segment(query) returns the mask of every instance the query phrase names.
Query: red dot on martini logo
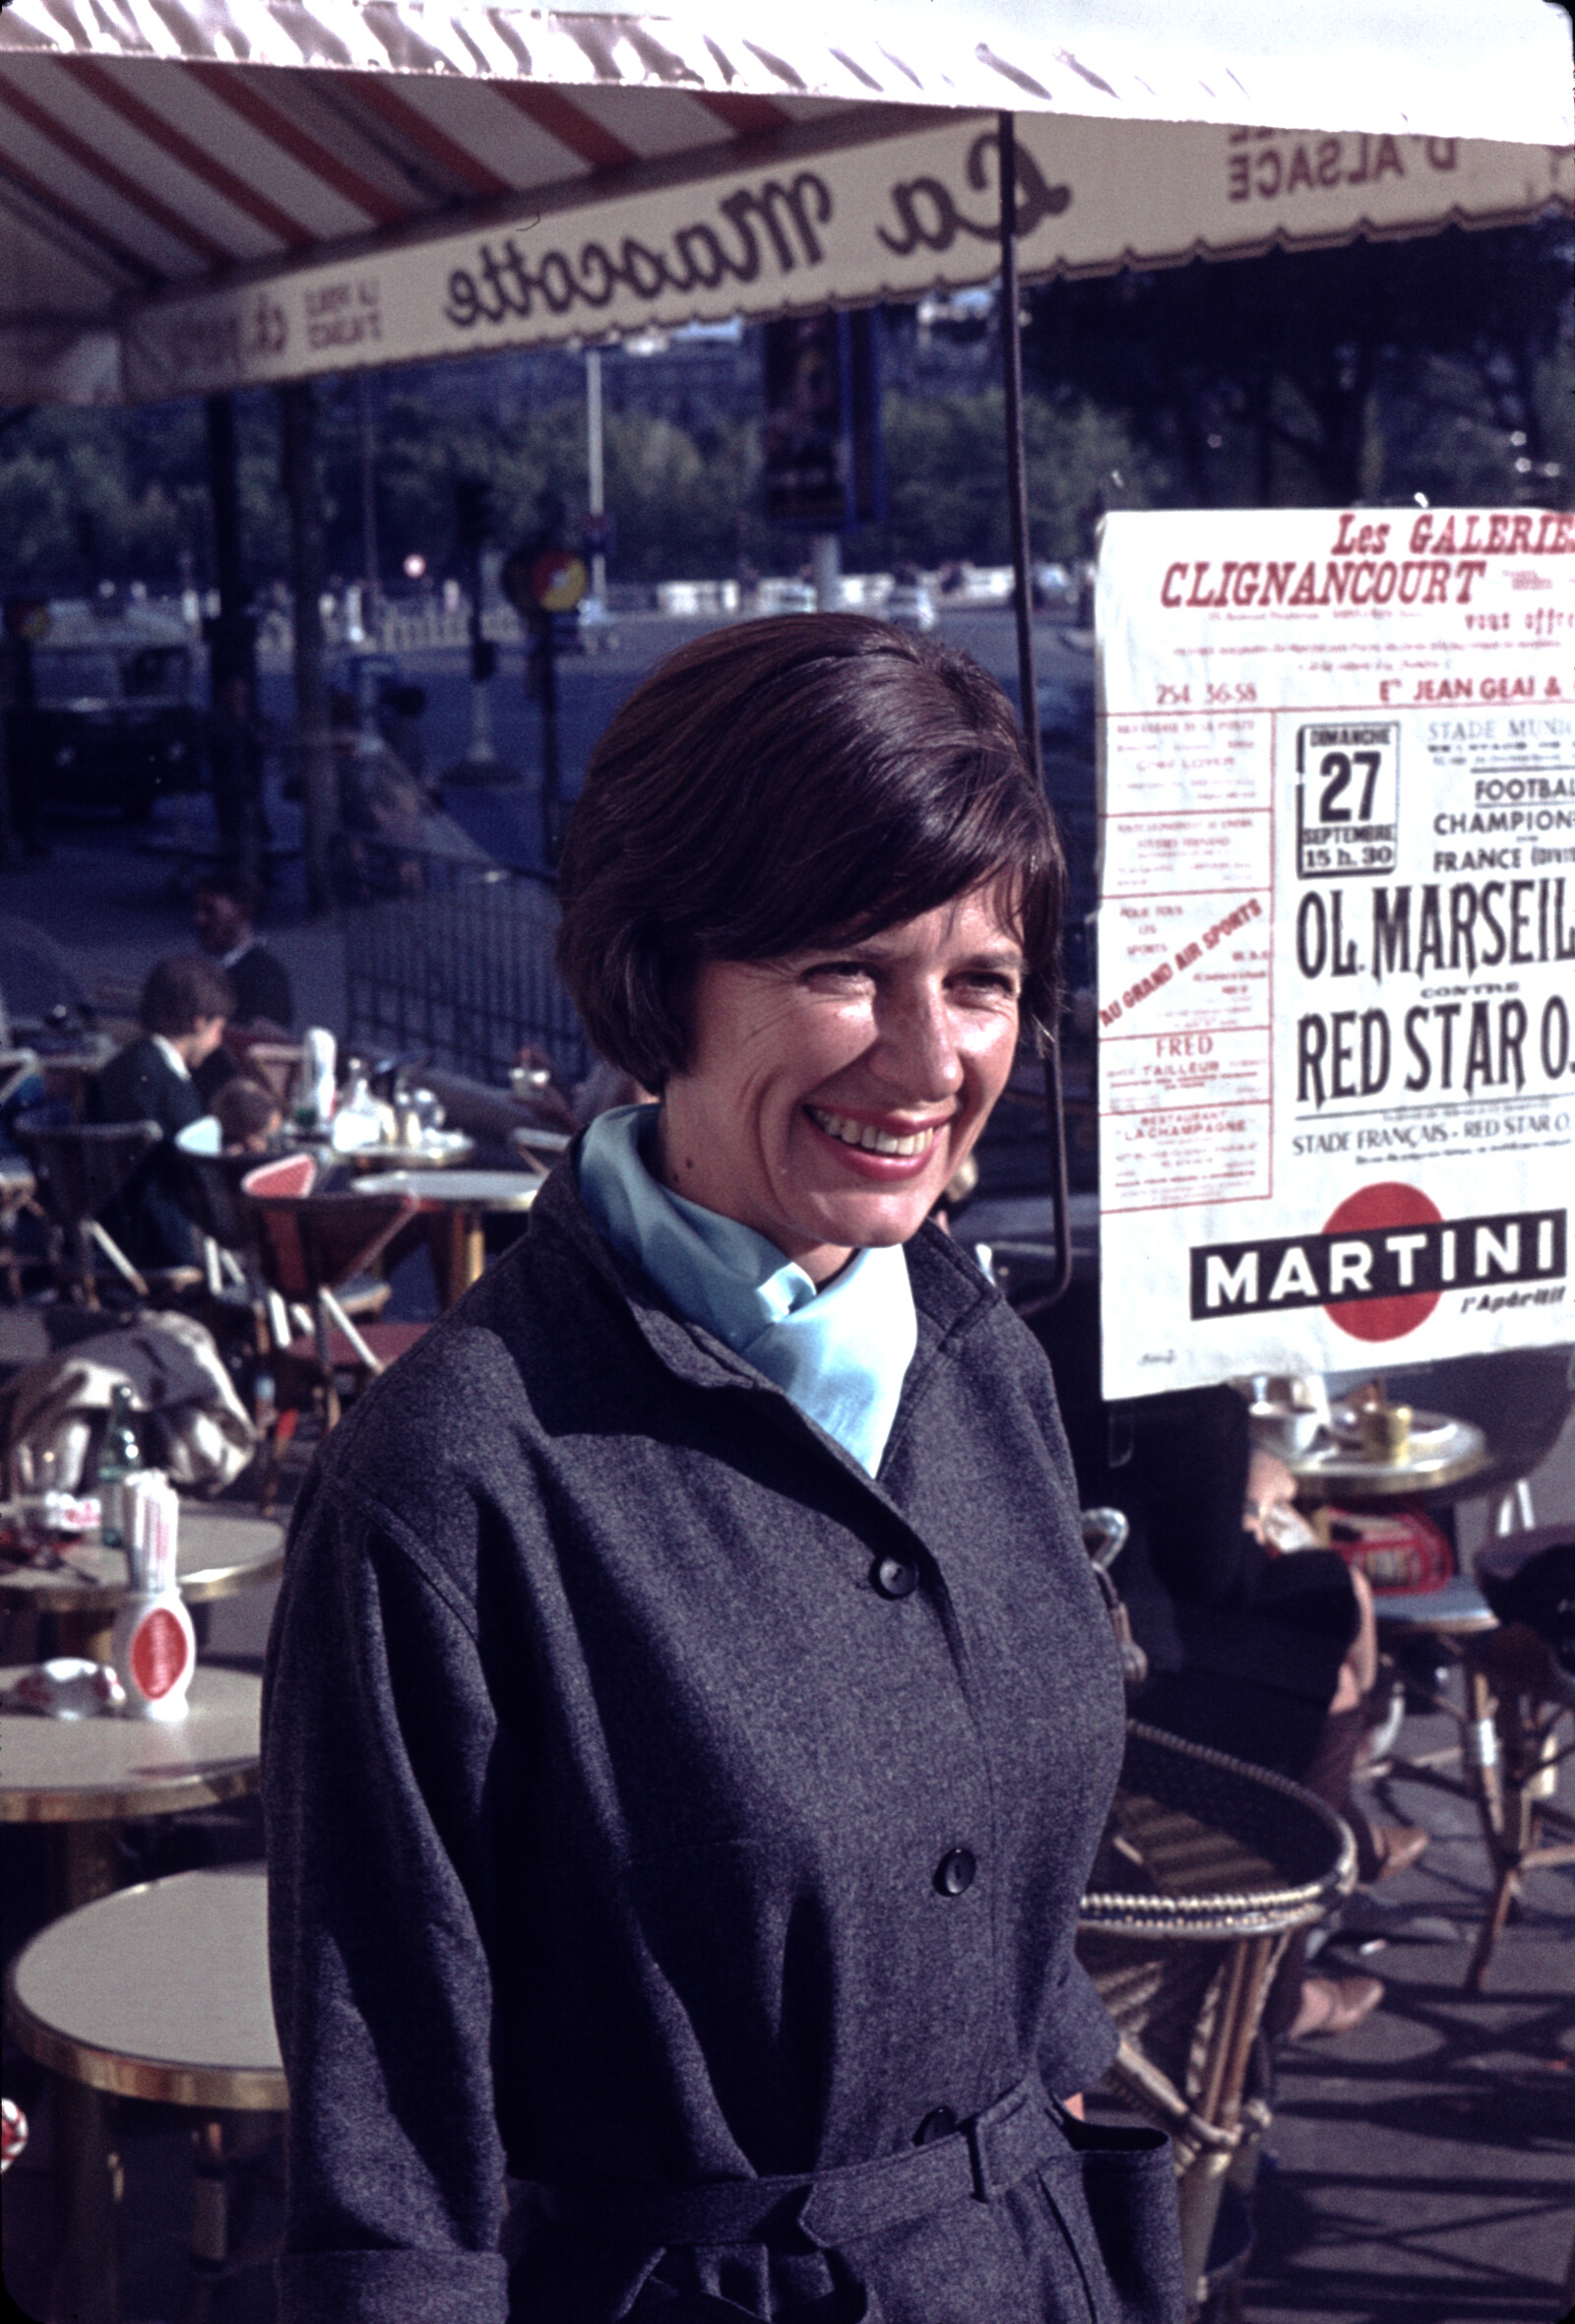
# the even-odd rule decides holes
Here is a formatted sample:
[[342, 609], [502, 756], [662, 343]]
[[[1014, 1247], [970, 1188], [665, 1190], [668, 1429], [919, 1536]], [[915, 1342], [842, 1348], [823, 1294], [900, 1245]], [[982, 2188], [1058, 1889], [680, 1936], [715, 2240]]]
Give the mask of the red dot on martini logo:
[[[1325, 1223], [1324, 1232], [1334, 1235], [1349, 1233], [1368, 1236], [1380, 1231], [1440, 1225], [1443, 1214], [1422, 1191], [1398, 1182], [1384, 1182], [1366, 1186], [1338, 1206]], [[1370, 1343], [1392, 1341], [1417, 1330], [1435, 1310], [1441, 1294], [1430, 1291], [1326, 1304], [1327, 1315], [1352, 1338]]]

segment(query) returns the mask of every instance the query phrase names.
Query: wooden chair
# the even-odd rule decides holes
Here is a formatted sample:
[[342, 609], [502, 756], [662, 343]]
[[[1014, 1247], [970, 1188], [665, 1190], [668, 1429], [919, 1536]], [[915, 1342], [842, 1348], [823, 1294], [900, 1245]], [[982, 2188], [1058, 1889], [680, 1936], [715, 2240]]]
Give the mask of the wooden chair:
[[158, 1123], [62, 1124], [38, 1114], [23, 1113], [12, 1124], [16, 1142], [33, 1171], [37, 1198], [62, 1243], [54, 1266], [61, 1288], [91, 1307], [97, 1307], [99, 1263], [103, 1260], [140, 1300], [151, 1296], [148, 1277], [131, 1262], [102, 1223], [102, 1214], [111, 1207], [163, 1135]]
[[315, 1193], [315, 1159], [300, 1155], [255, 1167], [241, 1182], [241, 1193], [259, 1222], [258, 1252], [265, 1284], [284, 1303], [304, 1306], [311, 1315], [311, 1339], [292, 1339], [277, 1352], [311, 1363], [323, 1396], [327, 1426], [336, 1425], [341, 1411], [337, 1372], [347, 1367], [375, 1375], [420, 1334], [421, 1325], [358, 1324], [336, 1293], [368, 1268], [418, 1206], [408, 1194]]
[[1132, 1721], [1116, 1799], [1080, 1914], [1077, 1949], [1118, 2030], [1121, 2045], [1106, 2087], [1171, 2135], [1178, 2174], [1183, 2260], [1193, 2308], [1222, 2288], [1222, 2274], [1238, 2273], [1250, 2252], [1250, 2231], [1238, 2236], [1232, 2271], [1222, 2271], [1216, 2237], [1229, 2180], [1242, 2217], [1269, 2109], [1244, 2096], [1249, 2061], [1271, 1981], [1291, 1933], [1323, 1918], [1355, 1883], [1354, 1842], [1346, 1825], [1316, 1797], [1287, 1780]]
[[304, 1047], [298, 1043], [253, 1041], [246, 1047], [245, 1069], [249, 1075], [271, 1091], [283, 1108], [286, 1109], [293, 1103], [297, 1091], [300, 1070], [304, 1059]]
[[23, 1297], [22, 1268], [26, 1262], [17, 1240], [18, 1227], [24, 1215], [40, 1216], [33, 1172], [22, 1159], [0, 1155], [0, 1274], [4, 1279], [10, 1298], [14, 1303]]

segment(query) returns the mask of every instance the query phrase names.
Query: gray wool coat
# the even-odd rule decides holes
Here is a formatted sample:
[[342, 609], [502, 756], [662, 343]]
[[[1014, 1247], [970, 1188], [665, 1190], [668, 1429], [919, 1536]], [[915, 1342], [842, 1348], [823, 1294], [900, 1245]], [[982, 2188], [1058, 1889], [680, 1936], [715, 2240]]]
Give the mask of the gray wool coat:
[[[972, 1261], [930, 1227], [909, 1246], [920, 1337], [877, 1478], [599, 1241], [566, 1163], [545, 1186], [523, 1240], [366, 1395], [326, 1444], [300, 1499], [267, 1665], [263, 1771], [275, 2004], [290, 2093], [284, 2324], [601, 2324], [755, 2316], [892, 2324], [1046, 2324], [1047, 2318], [1159, 2316], [1091, 2288], [1087, 2215], [1055, 2191], [1067, 2145], [1045, 2102], [1100, 2078], [1115, 2036], [1072, 1949], [1075, 1916], [1120, 1764], [1124, 1706], [1111, 1640], [1076, 1527], [1075, 1492], [1044, 1356]], [[832, 2235], [794, 2224], [796, 2198], [767, 2228], [619, 2211], [619, 2193], [805, 2175], [885, 2160], [885, 2180], [846, 2170]], [[911, 2161], [970, 2163], [952, 2130], [1024, 2083], [1039, 2161], [996, 2199], [919, 2188]], [[504, 2177], [525, 2185], [499, 2245]]]

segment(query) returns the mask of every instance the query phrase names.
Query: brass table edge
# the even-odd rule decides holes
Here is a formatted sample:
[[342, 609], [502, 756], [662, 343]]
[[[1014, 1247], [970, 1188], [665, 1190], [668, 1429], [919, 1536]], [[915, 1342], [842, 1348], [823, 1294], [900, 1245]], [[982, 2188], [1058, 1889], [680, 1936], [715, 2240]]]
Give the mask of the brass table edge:
[[[85, 1578], [68, 1583], [52, 1577], [35, 1583], [14, 1574], [0, 1574], [0, 1602], [8, 1602], [15, 1609], [56, 1613], [85, 1613], [108, 1618], [117, 1610], [126, 1594], [126, 1583], [94, 1583]], [[181, 1597], [192, 1602], [213, 1602], [279, 1579], [284, 1570], [285, 1556], [283, 1542], [269, 1557], [240, 1569], [225, 1567], [203, 1569], [178, 1577]]]
[[[1498, 1619], [1491, 1612], [1427, 1615], [1410, 1620], [1385, 1604], [1382, 1593], [1374, 1591], [1373, 1596], [1375, 1619], [1380, 1623], [1390, 1620], [1418, 1631], [1426, 1630], [1443, 1637], [1471, 1637], [1483, 1635], [1499, 1627]], [[1407, 1602], [1414, 1604], [1426, 1600], [1427, 1592], [1405, 1593]]]
[[14, 1966], [6, 1975], [5, 2009], [8, 2024], [23, 2049], [47, 2069], [92, 2088], [116, 2096], [155, 2101], [191, 2108], [284, 2113], [288, 2107], [284, 2068], [197, 2066], [107, 2051], [60, 2032], [35, 2016], [15, 1992]]
[[118, 1821], [138, 1816], [172, 1813], [216, 1804], [258, 1789], [261, 1769], [256, 1756], [238, 1761], [221, 1761], [160, 1783], [94, 1788], [0, 1791], [0, 1823], [40, 1824]]
[[1367, 1475], [1354, 1463], [1346, 1469], [1332, 1463], [1324, 1467], [1291, 1468], [1298, 1492], [1311, 1491], [1326, 1499], [1343, 1492], [1364, 1499], [1390, 1498], [1430, 1493], [1462, 1481], [1489, 1464], [1488, 1453], [1477, 1450], [1432, 1464], [1418, 1463], [1402, 1470], [1379, 1470]]

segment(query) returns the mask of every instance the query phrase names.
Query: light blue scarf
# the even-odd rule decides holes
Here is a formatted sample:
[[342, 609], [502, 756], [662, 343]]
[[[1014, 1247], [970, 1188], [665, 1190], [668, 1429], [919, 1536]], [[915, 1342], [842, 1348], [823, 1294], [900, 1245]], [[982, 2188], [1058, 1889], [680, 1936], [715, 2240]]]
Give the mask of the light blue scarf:
[[916, 1319], [905, 1253], [900, 1246], [861, 1249], [835, 1280], [819, 1291], [808, 1274], [757, 1231], [667, 1191], [649, 1170], [640, 1149], [656, 1125], [657, 1106], [617, 1108], [598, 1117], [586, 1132], [579, 1151], [579, 1188], [594, 1222], [609, 1245], [642, 1269], [684, 1316], [708, 1329], [774, 1382], [873, 1476], [879, 1465], [916, 1344]]

